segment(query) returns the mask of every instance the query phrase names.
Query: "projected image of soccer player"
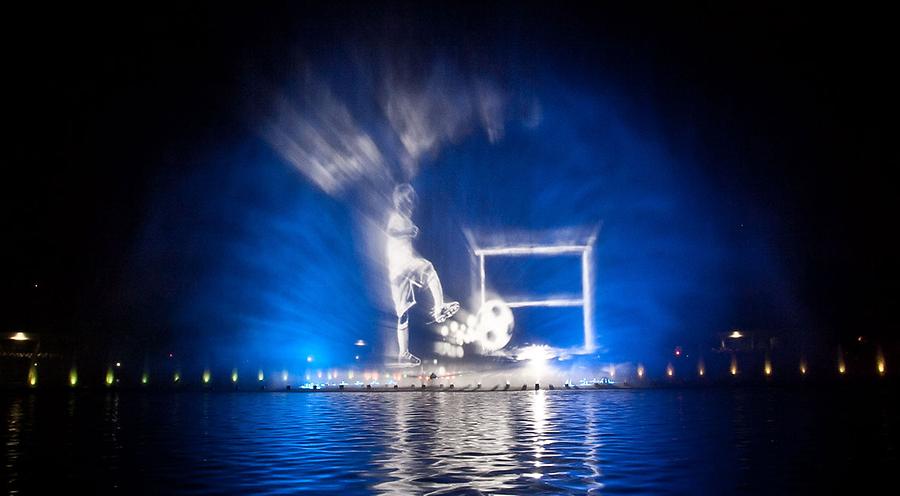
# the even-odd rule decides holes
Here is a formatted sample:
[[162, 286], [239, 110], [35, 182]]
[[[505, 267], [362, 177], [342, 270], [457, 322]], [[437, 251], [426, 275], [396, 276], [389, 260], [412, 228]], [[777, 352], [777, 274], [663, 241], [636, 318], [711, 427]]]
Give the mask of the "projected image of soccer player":
[[409, 352], [409, 310], [415, 303], [415, 288], [428, 288], [434, 305], [431, 312], [434, 323], [444, 322], [458, 311], [460, 303], [453, 301], [445, 302], [441, 282], [431, 262], [423, 258], [413, 249], [412, 239], [418, 236], [419, 228], [410, 220], [418, 197], [410, 184], [401, 184], [395, 187], [393, 194], [393, 210], [388, 221], [387, 230], [387, 246], [388, 270], [393, 300], [397, 316], [397, 336], [399, 348], [398, 366], [418, 366], [422, 360]]

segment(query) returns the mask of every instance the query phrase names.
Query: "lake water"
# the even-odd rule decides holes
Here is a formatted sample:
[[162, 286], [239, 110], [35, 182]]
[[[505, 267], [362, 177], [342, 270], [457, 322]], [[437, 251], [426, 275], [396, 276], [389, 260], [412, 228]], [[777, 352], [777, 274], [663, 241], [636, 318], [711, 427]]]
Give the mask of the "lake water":
[[250, 493], [539, 494], [734, 494], [830, 493], [880, 483], [893, 487], [898, 463], [897, 395], [890, 388], [864, 389], [765, 388], [656, 389], [591, 391], [338, 393], [64, 392], [6, 393], [0, 396], [4, 458], [2, 482], [8, 492], [34, 493], [60, 486], [97, 493], [207, 494]]

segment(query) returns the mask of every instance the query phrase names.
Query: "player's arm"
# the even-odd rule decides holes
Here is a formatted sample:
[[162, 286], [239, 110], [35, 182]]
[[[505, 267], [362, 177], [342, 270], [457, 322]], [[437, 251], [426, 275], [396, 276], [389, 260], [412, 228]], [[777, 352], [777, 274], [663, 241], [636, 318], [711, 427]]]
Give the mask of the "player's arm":
[[405, 228], [400, 228], [388, 227], [388, 234], [393, 237], [406, 237], [415, 238], [418, 233], [418, 227], [414, 225], [411, 225]]
[[407, 219], [405, 222], [398, 218], [392, 218], [387, 229], [389, 235], [393, 237], [407, 237], [414, 238], [417, 236], [419, 229], [412, 222]]

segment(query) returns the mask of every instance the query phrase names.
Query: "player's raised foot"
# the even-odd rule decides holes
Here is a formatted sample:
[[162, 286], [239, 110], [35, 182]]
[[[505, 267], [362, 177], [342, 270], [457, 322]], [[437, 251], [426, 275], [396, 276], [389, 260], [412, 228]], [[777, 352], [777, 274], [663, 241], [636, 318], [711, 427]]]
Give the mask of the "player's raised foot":
[[408, 352], [402, 353], [398, 356], [398, 360], [397, 365], [403, 367], [410, 367], [417, 366], [421, 364], [421, 359], [407, 351]]
[[454, 315], [459, 310], [460, 306], [458, 302], [453, 301], [447, 302], [438, 310], [436, 308], [433, 318], [434, 318], [433, 322], [437, 323], [441, 323], [445, 321]]

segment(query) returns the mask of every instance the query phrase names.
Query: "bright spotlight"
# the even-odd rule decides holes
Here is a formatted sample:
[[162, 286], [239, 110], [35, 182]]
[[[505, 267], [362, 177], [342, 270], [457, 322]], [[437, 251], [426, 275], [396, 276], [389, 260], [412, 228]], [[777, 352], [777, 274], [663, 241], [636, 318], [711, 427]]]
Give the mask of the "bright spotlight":
[[517, 361], [527, 361], [528, 369], [539, 378], [539, 376], [546, 371], [548, 361], [554, 356], [549, 346], [543, 345], [533, 345], [524, 348], [517, 353], [516, 358]]

